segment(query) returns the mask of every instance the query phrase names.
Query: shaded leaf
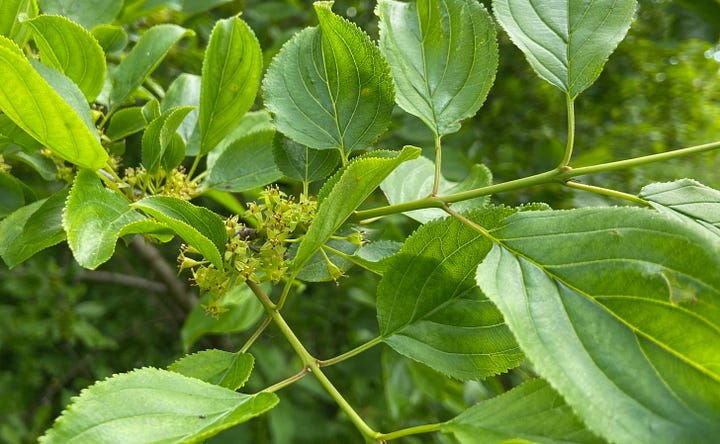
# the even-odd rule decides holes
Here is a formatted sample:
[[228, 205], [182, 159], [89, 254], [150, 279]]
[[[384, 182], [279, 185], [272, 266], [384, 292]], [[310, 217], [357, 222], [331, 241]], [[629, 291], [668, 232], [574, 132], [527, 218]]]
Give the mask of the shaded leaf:
[[141, 131], [145, 128], [147, 123], [143, 112], [142, 107], [129, 107], [121, 109], [114, 113], [104, 134], [112, 141], [122, 140], [128, 136]]
[[62, 213], [69, 190], [65, 188], [46, 199], [34, 202], [19, 209], [0, 222], [0, 255], [9, 268], [13, 268], [34, 255], [38, 252], [63, 241], [66, 237], [62, 224]]
[[333, 173], [340, 162], [340, 155], [338, 151], [334, 150], [320, 150], [312, 149], [297, 143], [277, 132], [275, 138], [273, 152], [275, 162], [284, 175], [289, 178], [305, 182], [311, 182], [323, 179]]
[[420, 0], [409, 3], [392, 0], [380, 0], [376, 12], [380, 19], [380, 45], [390, 65], [396, 86], [396, 101], [402, 109], [419, 118], [436, 134], [442, 135], [459, 131], [461, 120], [473, 116], [482, 105], [494, 81], [498, 63], [498, 49], [494, 24], [485, 8], [475, 0]]
[[415, 147], [405, 146], [401, 152], [374, 151], [365, 156], [354, 159], [344, 168], [326, 182], [320, 194], [325, 196], [322, 201], [318, 198], [320, 207], [306, 234], [303, 238], [293, 261], [293, 265], [297, 271], [313, 256], [327, 239], [338, 229], [352, 213], [398, 165], [405, 161], [415, 158], [420, 154], [421, 150]]
[[91, 29], [97, 25], [111, 23], [123, 6], [123, 2], [115, 0], [85, 0], [81, 1], [73, 0], [38, 0], [39, 6], [43, 13], [50, 14], [62, 15], [81, 25], [87, 29]]
[[218, 21], [213, 29], [203, 62], [199, 110], [200, 154], [205, 154], [217, 146], [220, 141], [232, 131], [255, 101], [262, 72], [262, 52], [258, 41], [250, 27], [238, 16]]
[[145, 80], [155, 69], [174, 45], [183, 37], [195, 35], [193, 31], [171, 24], [160, 24], [149, 29], [142, 35], [137, 43], [112, 73], [112, 89], [109, 97], [111, 110], [116, 108], [124, 102]]
[[514, 442], [560, 443], [565, 444], [576, 443], [581, 444], [606, 442], [593, 435], [575, 415], [559, 394], [546, 382], [540, 379], [533, 379], [503, 394], [473, 406], [443, 425], [441, 431], [455, 436], [461, 444], [486, 444]]
[[[156, 174], [163, 165], [163, 160], [166, 154], [166, 149], [170, 146], [178, 128], [181, 124], [183, 120], [194, 108], [190, 106], [172, 108], [167, 110], [154, 120], [148, 124], [142, 139], [142, 163], [150, 174]], [[184, 156], [184, 149], [180, 157], [181, 161]]]
[[[432, 191], [434, 178], [435, 164], [424, 156], [402, 164], [386, 178], [380, 186], [387, 198], [389, 203], [394, 205], [419, 199], [429, 196]], [[492, 175], [488, 168], [483, 165], [479, 164], [473, 166], [467, 178], [460, 183], [451, 182], [441, 177], [439, 189], [439, 195], [446, 195], [492, 185]], [[402, 213], [421, 223], [425, 223], [433, 219], [447, 217], [447, 213], [436, 207]], [[482, 196], [477, 198], [459, 202], [452, 205], [453, 210], [460, 211], [483, 207], [489, 203], [489, 196]]]
[[711, 230], [720, 236], [720, 191], [711, 188], [691, 179], [682, 179], [674, 182], [652, 184], [642, 188], [639, 196], [649, 201], [657, 210], [673, 215], [681, 215], [696, 221], [706, 228]]
[[203, 295], [200, 301], [192, 310], [185, 320], [181, 330], [181, 336], [184, 350], [188, 350], [199, 338], [207, 334], [215, 334], [234, 333], [246, 330], [259, 321], [265, 311], [263, 307], [247, 285], [235, 285], [222, 298], [219, 308], [223, 311], [218, 320], [210, 316], [203, 307], [211, 297], [218, 297], [208, 292]]
[[199, 379], [209, 383], [233, 390], [237, 390], [243, 386], [250, 376], [254, 365], [254, 357], [247, 353], [235, 353], [214, 349], [208, 349], [182, 357], [169, 366], [168, 370], [176, 372], [186, 376]]
[[[675, 219], [669, 219], [652, 210], [631, 208], [601, 208], [564, 211], [525, 212], [512, 215], [491, 232], [497, 243], [477, 270], [478, 285], [501, 310], [507, 323], [538, 372], [552, 384], [591, 429], [611, 441], [644, 443], [713, 442], [720, 432], [720, 330], [720, 238]], [[697, 301], [675, 299], [675, 291], [669, 284], [668, 275], [686, 291], [693, 291]]]
[[25, 195], [22, 182], [8, 173], [0, 172], [0, 218], [4, 218], [19, 209], [25, 205]]
[[98, 25], [92, 28], [91, 32], [106, 54], [120, 51], [127, 46], [129, 38], [127, 33], [121, 26], [107, 25]]
[[166, 111], [170, 108], [184, 106], [192, 106], [196, 108], [189, 113], [178, 128], [176, 132], [180, 135], [187, 146], [187, 155], [196, 155], [199, 150], [199, 131], [197, 126], [199, 111], [201, 80], [200, 76], [184, 73], [179, 76], [171, 83], [166, 92], [161, 104], [161, 111]]
[[[520, 364], [525, 358], [498, 310], [478, 289], [472, 272], [491, 248], [491, 242], [456, 219], [431, 222], [423, 226], [407, 239], [398, 253], [388, 260], [377, 294], [377, 312], [380, 334], [393, 349], [438, 371], [461, 380], [480, 379], [503, 372]], [[473, 213], [470, 218], [485, 226], [492, 227], [514, 210], [500, 208]]]
[[51, 15], [42, 15], [24, 22], [33, 29], [33, 39], [38, 48], [42, 62], [51, 67], [63, 73], [75, 83], [83, 93], [88, 102], [92, 102], [100, 92], [103, 86], [106, 68], [105, 61], [105, 54], [96, 39], [84, 28], [64, 17]]
[[0, 37], [0, 41], [4, 41], [0, 46], [0, 83], [4, 86], [0, 92], [0, 109], [18, 126], [35, 139], [66, 160], [79, 166], [94, 169], [101, 168], [109, 157], [87, 124], [63, 98], [47, 83], [21, 54], [17, 48], [4, 37]]
[[351, 151], [368, 147], [387, 128], [394, 103], [393, 86], [389, 68], [383, 56], [367, 35], [352, 23], [332, 13], [331, 8], [332, 2], [322, 1], [314, 3], [320, 27], [308, 28], [298, 33], [284, 45], [269, 67], [263, 85], [266, 105], [273, 114], [277, 129], [298, 143], [316, 149], [338, 149], [345, 158]]
[[517, 46], [522, 50], [531, 66], [540, 77], [565, 92], [573, 99], [588, 87], [596, 80], [608, 58], [628, 31], [634, 15], [636, 6], [636, 0], [599, 0], [588, 2], [565, 0], [549, 2], [537, 2], [529, 0], [494, 0], [493, 5], [495, 16]]
[[166, 196], [149, 196], [130, 205], [134, 208], [139, 209], [159, 220], [184, 239], [187, 244], [194, 247], [219, 270], [224, 269], [220, 251], [224, 252], [227, 239], [227, 235], [224, 222], [217, 214], [203, 207], [198, 207], [186, 201]]
[[133, 442], [193, 443], [200, 442], [226, 429], [262, 414], [278, 403], [277, 395], [269, 393], [246, 395], [173, 372], [149, 367], [114, 376], [83, 390], [47, 433], [39, 441], [44, 444], [80, 442], [127, 442], [131, 436]]

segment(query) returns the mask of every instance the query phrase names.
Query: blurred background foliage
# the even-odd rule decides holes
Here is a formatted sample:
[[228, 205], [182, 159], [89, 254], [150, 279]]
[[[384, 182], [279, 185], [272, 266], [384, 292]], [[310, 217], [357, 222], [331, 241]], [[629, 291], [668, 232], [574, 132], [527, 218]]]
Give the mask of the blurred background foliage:
[[[120, 244], [114, 258], [94, 272], [79, 269], [64, 244], [47, 250], [11, 271], [0, 264], [0, 437], [0, 443], [34, 442], [76, 393], [96, 380], [140, 366], [165, 367], [184, 353], [180, 330], [196, 299], [184, 276], [175, 277], [174, 264], [178, 243], [153, 246], [135, 242]], [[576, 151], [571, 166], [583, 166], [720, 140], [720, 88], [719, 67], [720, 1], [639, 0], [637, 21], [611, 58], [600, 78], [577, 102]], [[448, 179], [461, 180], [475, 163], [487, 164], [500, 182], [552, 169], [560, 161], [565, 143], [565, 105], [562, 93], [538, 79], [504, 33], [499, 31], [501, 58], [495, 85], [479, 115], [465, 122], [460, 131], [444, 138], [443, 172]], [[469, 405], [505, 391], [533, 373], [527, 366], [482, 382], [459, 383], [379, 346], [368, 352], [328, 369], [328, 374], [364, 418], [376, 428], [384, 431], [448, 419]], [[195, 13], [193, 1], [127, 0], [117, 22], [125, 25], [132, 43], [143, 30], [157, 23], [177, 23], [196, 31], [197, 37], [179, 44], [154, 74], [155, 91], [161, 94], [180, 73], [200, 74], [203, 51], [215, 21], [239, 12], [255, 31], [264, 50], [266, 65], [283, 43], [297, 31], [316, 22], [310, 1], [218, 0], [203, 2], [211, 10]], [[374, 300], [377, 277], [352, 270], [339, 284], [306, 284], [285, 308], [288, 322], [316, 356], [329, 359], [377, 335]], [[312, 377], [280, 391], [281, 404], [265, 416], [213, 438], [212, 443], [279, 443], [357, 442], [357, 432]], [[598, 175], [581, 180], [635, 194], [647, 183], [691, 176], [715, 188], [720, 188], [720, 157], [717, 152], [626, 171]], [[278, 332], [271, 328], [251, 349], [257, 362], [248, 390], [259, 390], [297, 372], [301, 366]], [[494, 196], [495, 201], [511, 204], [542, 200], [555, 207], [623, 204], [557, 186], [525, 190]], [[394, 124], [377, 146], [396, 149], [409, 143], [427, 148], [426, 156], [432, 157], [432, 134], [416, 119], [397, 110]], [[373, 0], [336, 0], [334, 9], [377, 37]], [[245, 331], [201, 337], [189, 350], [214, 347], [237, 351], [250, 333]], [[384, 238], [402, 240], [415, 226], [401, 215], [386, 219], [380, 227]], [[12, 172], [32, 187], [47, 184], [19, 163]], [[140, 140], [132, 137], [125, 143], [126, 165], [136, 164]], [[241, 325], [249, 324], [257, 318], [257, 310], [241, 300]], [[417, 436], [403, 442], [445, 442], [445, 437]], [[108, 55], [111, 61], [120, 59], [121, 52]], [[211, 200], [200, 201], [222, 212]], [[253, 199], [252, 192], [238, 198]]]

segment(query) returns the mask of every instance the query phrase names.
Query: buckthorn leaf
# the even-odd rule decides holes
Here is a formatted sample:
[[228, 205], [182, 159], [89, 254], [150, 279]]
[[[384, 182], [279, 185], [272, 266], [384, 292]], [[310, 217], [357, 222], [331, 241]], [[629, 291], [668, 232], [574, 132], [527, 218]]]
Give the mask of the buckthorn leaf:
[[[590, 429], [612, 442], [659, 443], [693, 442], [708, 443], [715, 441], [720, 431], [720, 275], [720, 237], [706, 230], [697, 230], [694, 222], [668, 217], [649, 209], [627, 208], [590, 208], [565, 211], [522, 212], [512, 215], [490, 232], [496, 243], [477, 270], [477, 283], [504, 315], [505, 320], [535, 368], [563, 397]], [[694, 298], [678, 297], [678, 290], [693, 292]]]
[[247, 353], [235, 353], [214, 349], [208, 349], [182, 357], [169, 366], [168, 370], [176, 372], [186, 376], [198, 379], [233, 390], [238, 390], [246, 383], [252, 371], [254, 364], [254, 359], [252, 355]]
[[263, 66], [261, 49], [258, 41], [250, 27], [239, 16], [218, 21], [212, 32], [203, 63], [200, 97], [199, 120], [200, 138], [200, 155], [205, 154], [217, 146], [219, 142], [237, 126], [240, 120], [253, 104], [256, 98]]
[[124, 2], [113, 0], [85, 0], [81, 1], [73, 0], [38, 0], [39, 8], [46, 14], [55, 14], [64, 16], [77, 23], [89, 30], [98, 25], [110, 23], [114, 20], [122, 8]]
[[380, 0], [376, 12], [380, 19], [380, 46], [390, 65], [396, 87], [396, 100], [399, 106], [407, 112], [421, 119], [435, 134], [442, 135], [459, 131], [461, 120], [473, 116], [482, 105], [494, 81], [498, 63], [498, 50], [494, 23], [485, 8], [476, 0], [419, 0], [415, 2], [403, 2], [392, 0]]
[[130, 437], [132, 442], [194, 443], [203, 441], [226, 429], [249, 420], [266, 412], [278, 403], [277, 395], [270, 393], [248, 395], [174, 372], [150, 368], [142, 368], [128, 373], [118, 374], [87, 388], [80, 393], [40, 440], [44, 444], [92, 442], [127, 442]]
[[607, 59], [628, 31], [634, 15], [636, 6], [636, 0], [601, 0], [589, 1], [560, 0], [552, 1], [514, 0], [494, 0], [493, 5], [495, 16], [514, 42], [523, 52], [538, 76], [567, 93], [570, 98], [574, 99], [597, 79]]
[[95, 38], [81, 26], [61, 16], [41, 15], [33, 19], [24, 22], [33, 29], [33, 39], [38, 48], [42, 62], [66, 75], [80, 88], [88, 102], [93, 102], [103, 86], [106, 68], [104, 52]]
[[3, 0], [0, 4], [0, 34], [10, 39], [20, 46], [24, 46], [29, 35], [30, 31], [26, 26], [23, 26], [19, 19], [23, 13], [30, 19], [38, 15], [38, 10], [37, 3], [33, 0]]
[[350, 22], [332, 13], [331, 8], [332, 2], [325, 1], [313, 3], [320, 23], [318, 27], [308, 28], [300, 32], [284, 45], [271, 64], [263, 84], [266, 105], [274, 115], [274, 121], [278, 130], [296, 142], [314, 149], [337, 149], [344, 158], [350, 151], [367, 148], [387, 128], [394, 103], [394, 97], [392, 80], [387, 62], [367, 34]]
[[[157, 172], [163, 164], [163, 160], [166, 153], [166, 149], [173, 143], [172, 139], [183, 120], [195, 107], [190, 106], [172, 108], [164, 112], [158, 117], [148, 124], [143, 135], [142, 142], [142, 162], [149, 173], [153, 174]], [[180, 157], [180, 161], [184, 156], [184, 150]]]

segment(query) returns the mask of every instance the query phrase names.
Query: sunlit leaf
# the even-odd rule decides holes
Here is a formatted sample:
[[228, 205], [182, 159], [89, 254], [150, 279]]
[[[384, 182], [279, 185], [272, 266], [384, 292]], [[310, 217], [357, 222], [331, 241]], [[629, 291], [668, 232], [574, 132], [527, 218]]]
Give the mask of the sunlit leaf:
[[81, 1], [73, 0], [38, 0], [41, 11], [46, 14], [54, 14], [64, 16], [81, 25], [89, 30], [98, 25], [111, 23], [123, 6], [123, 2], [116, 0], [85, 0]]
[[37, 3], [32, 0], [3, 0], [0, 4], [0, 34], [12, 40], [18, 45], [23, 46], [28, 38], [30, 30], [21, 24], [19, 19], [23, 13], [29, 18], [37, 17], [38, 12]]
[[720, 235], [720, 191], [711, 188], [691, 179], [682, 179], [677, 181], [666, 183], [655, 183], [642, 188], [639, 196], [649, 201], [658, 210], [670, 214], [684, 216], [696, 221], [704, 227]]
[[579, 2], [571, 0], [542, 1], [526, 0], [494, 0], [493, 5], [495, 16], [517, 46], [522, 50], [531, 66], [540, 77], [564, 91], [572, 98], [576, 97], [596, 80], [608, 58], [628, 31], [636, 9], [636, 0], [600, 0]]
[[195, 378], [236, 391], [243, 386], [250, 376], [254, 365], [254, 357], [247, 353], [235, 353], [214, 349], [209, 349], [182, 357], [169, 366], [168, 369], [186, 376]]
[[[163, 164], [163, 160], [166, 153], [166, 149], [171, 145], [172, 139], [183, 120], [194, 108], [190, 106], [172, 108], [164, 112], [157, 118], [148, 124], [143, 135], [142, 142], [142, 163], [149, 173], [153, 174], [157, 172]], [[184, 153], [180, 157], [184, 157]]]
[[262, 393], [255, 395], [244, 394], [173, 372], [149, 367], [114, 376], [83, 390], [47, 433], [39, 439], [42, 444], [94, 442], [114, 442], [159, 443], [190, 443], [201, 442], [224, 430], [262, 414], [278, 403], [276, 394]]
[[[477, 284], [501, 310], [508, 325], [537, 371], [553, 385], [591, 430], [614, 442], [656, 443], [713, 442], [720, 432], [720, 311], [720, 239], [709, 232], [696, 230], [693, 222], [666, 217], [652, 210], [631, 208], [601, 208], [519, 213], [508, 218], [490, 233], [497, 243], [477, 270]], [[677, 298], [678, 288], [693, 293], [694, 298]]]
[[459, 131], [461, 120], [473, 116], [482, 105], [493, 83], [498, 63], [498, 50], [494, 23], [483, 6], [475, 0], [420, 0], [408, 3], [392, 0], [380, 0], [376, 12], [380, 19], [380, 45], [389, 62], [397, 89], [396, 101], [405, 111], [420, 118], [435, 134], [442, 135]]

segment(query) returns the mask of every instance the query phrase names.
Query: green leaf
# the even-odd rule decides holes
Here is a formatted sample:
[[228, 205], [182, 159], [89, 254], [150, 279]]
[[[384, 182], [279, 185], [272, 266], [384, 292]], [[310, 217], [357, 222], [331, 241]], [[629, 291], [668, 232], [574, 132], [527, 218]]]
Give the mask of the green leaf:
[[227, 3], [231, 3], [233, 0], [209, 0], [201, 2], [194, 0], [182, 0], [182, 12], [189, 15], [193, 15], [198, 14]]
[[126, 31], [121, 26], [107, 25], [98, 25], [92, 28], [91, 32], [104, 51], [103, 52], [107, 54], [120, 51], [124, 49], [128, 43], [129, 37]]
[[0, 84], [4, 85], [0, 93], [0, 109], [17, 125], [39, 142], [46, 146], [62, 158], [81, 167], [93, 169], [101, 168], [106, 163], [108, 156], [97, 137], [75, 111], [40, 75], [20, 53], [18, 49], [4, 37], [0, 37]]
[[323, 190], [327, 187], [327, 191], [320, 190], [326, 196], [320, 205], [316, 215], [306, 234], [303, 238], [293, 261], [293, 265], [297, 271], [310, 259], [333, 233], [342, 226], [345, 221], [352, 213], [398, 165], [405, 161], [418, 157], [422, 149], [406, 145], [401, 152], [390, 152], [374, 151], [365, 156], [354, 159], [343, 169], [325, 183]]
[[4, 218], [19, 209], [25, 205], [25, 195], [22, 184], [18, 179], [8, 173], [0, 172], [0, 218]]
[[29, 154], [23, 151], [18, 151], [14, 152], [2, 154], [9, 160], [15, 160], [23, 163], [31, 168], [41, 176], [44, 180], [51, 181], [56, 179], [57, 175], [57, 168], [53, 160], [39, 152], [33, 152]]
[[389, 258], [400, 250], [402, 245], [400, 242], [388, 240], [381, 240], [372, 242], [362, 246], [352, 258], [353, 263], [362, 267], [379, 275], [384, 274], [389, 262]]
[[199, 136], [197, 123], [199, 112], [201, 80], [200, 76], [184, 73], [179, 76], [171, 83], [166, 92], [161, 104], [161, 111], [165, 112], [170, 108], [182, 106], [192, 106], [196, 108], [188, 114], [176, 132], [181, 136], [187, 146], [187, 154], [195, 156], [199, 150]]
[[589, 432], [558, 393], [542, 379], [533, 379], [499, 396], [480, 403], [468, 409], [442, 426], [441, 431], [455, 436], [461, 444], [486, 444], [516, 442], [561, 443], [566, 444], [575, 443], [580, 444], [601, 443], [605, 442]]
[[198, 379], [233, 390], [238, 390], [246, 383], [252, 371], [254, 364], [254, 357], [247, 353], [234, 353], [213, 349], [201, 351], [181, 358], [169, 366], [168, 370], [176, 372], [186, 376]]
[[92, 102], [100, 92], [104, 83], [106, 67], [105, 62], [105, 54], [97, 41], [89, 32], [79, 25], [62, 16], [42, 15], [24, 22], [33, 29], [33, 39], [38, 48], [42, 62], [66, 75], [80, 88], [88, 102]]
[[82, 266], [89, 269], [93, 269], [105, 262], [113, 255], [117, 239], [131, 224], [145, 219], [141, 214], [131, 209], [128, 202], [122, 197], [110, 190], [103, 187], [98, 177], [90, 170], [82, 169], [77, 173], [64, 210], [62, 224], [67, 234], [68, 243], [77, 262]]
[[[429, 222], [407, 239], [398, 253], [389, 259], [377, 292], [377, 314], [380, 333], [386, 343], [400, 353], [447, 375], [461, 380], [480, 379], [503, 372], [520, 364], [525, 358], [498, 310], [478, 289], [472, 272], [491, 248], [491, 242], [456, 219]], [[493, 226], [514, 210], [500, 208], [473, 213], [470, 218], [485, 226]]]
[[[198, 304], [193, 308], [182, 326], [181, 333], [183, 348], [187, 350], [201, 337], [207, 334], [221, 334], [241, 332], [251, 328], [262, 316], [266, 311], [247, 285], [235, 285], [221, 298], [220, 306], [223, 311], [218, 320], [209, 316], [203, 306], [207, 304], [211, 297], [217, 297], [209, 292], [205, 293]], [[270, 289], [261, 285], [266, 291]]]
[[231, 132], [255, 101], [263, 68], [262, 53], [259, 43], [250, 27], [238, 17], [218, 21], [213, 29], [203, 63], [199, 115], [199, 125], [201, 138], [200, 147], [200, 155], [205, 154], [217, 146], [220, 141]]
[[20, 46], [24, 46], [29, 35], [29, 30], [20, 23], [19, 19], [22, 13], [31, 18], [37, 16], [38, 12], [37, 3], [33, 0], [3, 0], [0, 4], [0, 35], [6, 36]]
[[673, 215], [681, 215], [696, 221], [704, 227], [720, 235], [720, 191], [711, 188], [691, 179], [683, 179], [667, 183], [654, 183], [643, 188], [638, 196], [649, 201], [653, 207], [662, 212]]
[[112, 89], [110, 95], [110, 106], [111, 110], [121, 105], [145, 80], [155, 69], [174, 45], [185, 36], [193, 36], [194, 32], [176, 25], [168, 24], [160, 24], [152, 27], [143, 34], [137, 43], [112, 73]]
[[40, 440], [44, 444], [64, 443], [116, 442], [159, 443], [193, 443], [200, 442], [226, 429], [261, 415], [276, 405], [278, 401], [276, 394], [262, 393], [255, 395], [243, 394], [173, 372], [151, 368], [143, 368], [127, 373], [115, 375], [84, 390]]
[[52, 14], [64, 16], [77, 23], [89, 30], [98, 25], [111, 23], [123, 6], [123, 2], [115, 0], [85, 0], [81, 1], [73, 0], [38, 0], [41, 10], [46, 14]]
[[308, 28], [298, 33], [284, 45], [271, 64], [263, 83], [266, 106], [274, 114], [277, 129], [298, 143], [316, 149], [338, 149], [345, 158], [350, 151], [367, 148], [388, 126], [394, 103], [392, 80], [387, 62], [368, 36], [356, 26], [331, 12], [332, 2], [315, 2], [315, 8], [319, 21], [319, 27]]
[[[632, 208], [601, 208], [564, 211], [523, 212], [509, 217], [491, 232], [497, 243], [477, 270], [478, 285], [502, 312], [508, 325], [538, 372], [551, 383], [592, 430], [613, 442], [655, 443], [714, 442], [720, 431], [720, 295], [720, 238], [675, 219], [670, 219], [652, 210]], [[677, 286], [695, 295], [694, 299], [677, 300]]]
[[134, 208], [139, 209], [165, 224], [177, 234], [184, 239], [187, 244], [194, 247], [219, 270], [224, 269], [220, 251], [224, 252], [227, 239], [227, 235], [224, 222], [217, 214], [203, 207], [198, 207], [186, 201], [164, 196], [149, 196], [130, 205]]
[[[158, 172], [163, 163], [167, 148], [171, 145], [173, 137], [184, 119], [194, 108], [191, 106], [175, 107], [165, 111], [158, 117], [148, 124], [142, 138], [142, 163], [150, 174], [154, 174]], [[184, 150], [180, 158], [184, 157]]]
[[[389, 203], [393, 205], [424, 198], [431, 194], [433, 185], [435, 166], [432, 161], [424, 157], [420, 157], [401, 165], [386, 178], [380, 186], [387, 198]], [[489, 169], [483, 165], [479, 164], [473, 166], [467, 178], [462, 183], [454, 183], [441, 177], [439, 195], [446, 195], [492, 185], [492, 175]], [[447, 213], [440, 209], [434, 208], [430, 208], [402, 213], [421, 223], [425, 223], [433, 219], [447, 217]], [[489, 196], [482, 196], [477, 198], [459, 202], [452, 205], [453, 210], [460, 211], [486, 206], [489, 202]]]
[[213, 159], [212, 163], [208, 162], [208, 175], [203, 183], [204, 187], [227, 191], [239, 192], [267, 185], [280, 179], [283, 175], [275, 163], [273, 155], [273, 142], [276, 133], [273, 128], [252, 132], [232, 142], [217, 149], [218, 153]]
[[461, 120], [472, 117], [482, 105], [493, 83], [498, 64], [498, 50], [494, 23], [485, 8], [475, 0], [420, 0], [410, 3], [388, 0], [380, 0], [376, 12], [380, 19], [380, 46], [388, 60], [395, 82], [397, 94], [396, 101], [401, 108], [420, 119], [438, 136], [459, 131]]
[[338, 151], [332, 150], [318, 150], [309, 148], [295, 142], [279, 133], [277, 133], [275, 137], [273, 152], [275, 162], [286, 177], [308, 183], [323, 179], [333, 173], [340, 161], [340, 156]]
[[112, 141], [116, 141], [121, 140], [131, 135], [141, 131], [146, 127], [146, 122], [142, 107], [136, 106], [121, 109], [114, 113], [104, 134]]
[[570, 98], [574, 99], [597, 79], [607, 59], [628, 31], [634, 15], [636, 6], [636, 0], [600, 0], [589, 2], [579, 2], [568, 0], [545, 2], [534, 2], [527, 0], [494, 0], [493, 5], [495, 16], [517, 46], [522, 50], [531, 66], [540, 77], [568, 94]]
[[62, 223], [62, 213], [69, 190], [64, 189], [45, 199], [34, 202], [21, 208], [0, 222], [0, 255], [9, 268], [13, 268], [34, 255], [38, 252], [61, 242], [66, 238]]

